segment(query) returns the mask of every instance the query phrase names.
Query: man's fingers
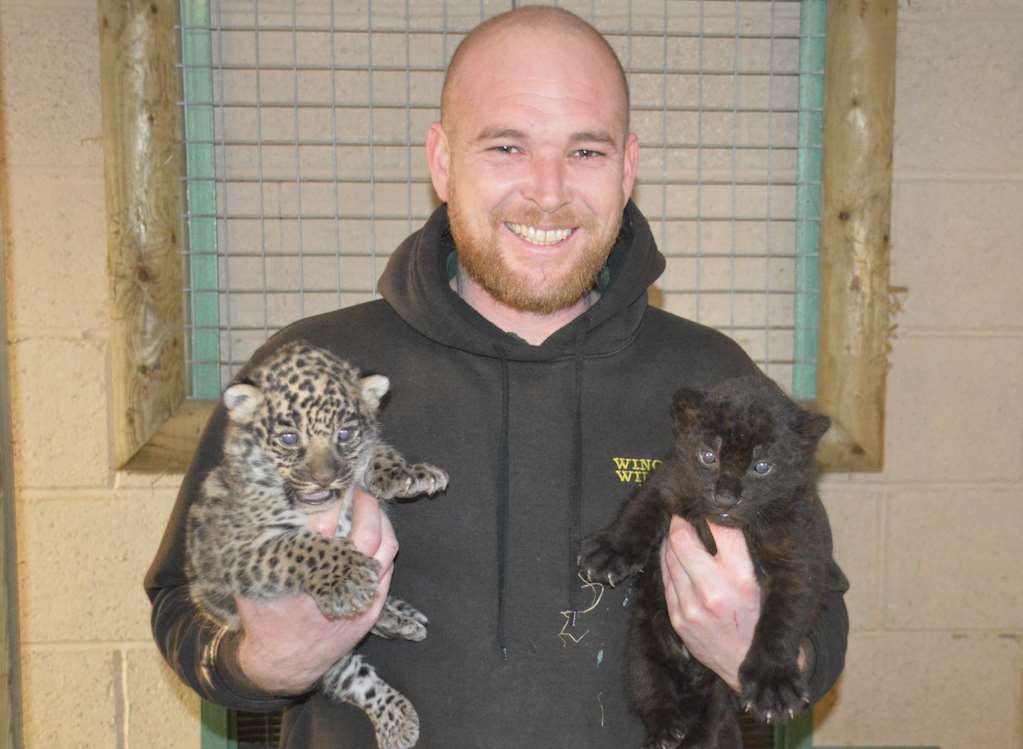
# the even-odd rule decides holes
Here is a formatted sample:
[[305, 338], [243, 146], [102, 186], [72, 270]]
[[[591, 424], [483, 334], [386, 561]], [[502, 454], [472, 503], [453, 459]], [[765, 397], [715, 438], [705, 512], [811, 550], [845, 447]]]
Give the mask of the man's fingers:
[[753, 565], [743, 531], [736, 528], [727, 527], [708, 523], [711, 532], [718, 548], [717, 563], [729, 568], [736, 577], [751, 581], [754, 577]]
[[353, 519], [350, 537], [354, 545], [363, 553], [376, 559], [380, 562], [383, 570], [388, 570], [398, 550], [398, 546], [393, 527], [374, 496], [356, 489], [353, 501]]
[[320, 512], [309, 514], [309, 525], [310, 529], [323, 536], [332, 537], [335, 535], [340, 516], [341, 504], [337, 503], [335, 506]]
[[679, 627], [681, 618], [690, 615], [691, 611], [684, 610], [690, 608], [695, 598], [693, 584], [689, 574], [680, 562], [667, 543], [662, 544], [661, 553], [661, 566], [668, 612], [674, 626]]
[[713, 572], [714, 565], [714, 557], [709, 553], [692, 525], [679, 516], [673, 516], [669, 527], [668, 542], [669, 550], [693, 580], [698, 580]]

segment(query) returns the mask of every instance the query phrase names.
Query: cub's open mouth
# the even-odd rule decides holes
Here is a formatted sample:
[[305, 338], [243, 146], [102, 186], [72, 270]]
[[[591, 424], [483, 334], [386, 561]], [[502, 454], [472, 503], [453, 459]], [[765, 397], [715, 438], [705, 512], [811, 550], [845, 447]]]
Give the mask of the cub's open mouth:
[[307, 493], [299, 493], [298, 497], [303, 503], [313, 505], [325, 503], [332, 499], [336, 496], [336, 492], [332, 490], [323, 489], [325, 490]]

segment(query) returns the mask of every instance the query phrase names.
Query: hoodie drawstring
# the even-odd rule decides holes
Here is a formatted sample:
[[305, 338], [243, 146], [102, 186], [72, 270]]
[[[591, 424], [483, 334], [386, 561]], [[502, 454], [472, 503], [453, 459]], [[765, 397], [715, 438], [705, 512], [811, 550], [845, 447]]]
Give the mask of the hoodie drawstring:
[[574, 453], [571, 495], [569, 499], [569, 525], [568, 548], [569, 595], [568, 608], [573, 619], [578, 611], [578, 597], [580, 589], [577, 575], [581, 538], [581, 530], [583, 460], [583, 379], [584, 358], [581, 346], [583, 334], [582, 330], [576, 341], [574, 364], [574, 389], [576, 417], [574, 427]]
[[[507, 568], [509, 552], [508, 534], [510, 499], [510, 379], [508, 353], [500, 346], [494, 346], [501, 362], [501, 427], [496, 514], [498, 600], [497, 605], [497, 643], [499, 651], [504, 659], [508, 658], [506, 635], [506, 604]], [[568, 506], [569, 518], [567, 545], [568, 556], [567, 565], [569, 579], [568, 609], [571, 627], [575, 625], [575, 617], [579, 610], [577, 601], [580, 587], [577, 582], [578, 557], [581, 539], [583, 478], [583, 387], [584, 357], [581, 344], [585, 332], [581, 332], [575, 347], [573, 381], [575, 416], [573, 435], [574, 446], [572, 472], [572, 482]]]
[[506, 573], [508, 557], [508, 521], [510, 498], [510, 399], [509, 366], [507, 354], [503, 348], [495, 347], [501, 361], [502, 379], [501, 399], [502, 403], [502, 417], [501, 440], [498, 473], [498, 484], [496, 514], [498, 607], [497, 608], [497, 642], [500, 653], [504, 659], [508, 659], [507, 646], [505, 636], [505, 613]]

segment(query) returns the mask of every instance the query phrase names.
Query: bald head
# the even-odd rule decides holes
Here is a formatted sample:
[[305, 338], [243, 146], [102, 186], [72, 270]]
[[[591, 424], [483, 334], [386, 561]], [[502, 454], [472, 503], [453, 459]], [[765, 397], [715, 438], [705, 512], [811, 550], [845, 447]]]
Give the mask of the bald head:
[[[445, 129], [450, 132], [454, 129], [460, 80], [472, 69], [472, 61], [478, 54], [486, 54], [487, 43], [499, 35], [516, 32], [537, 33], [571, 34], [589, 43], [595, 55], [603, 56], [617, 79], [623, 122], [623, 131], [628, 131], [629, 103], [629, 93], [626, 75], [616, 54], [608, 42], [595, 28], [575, 14], [561, 8], [546, 6], [527, 6], [506, 12], [490, 18], [479, 25], [465, 37], [456, 49], [447, 70], [442, 91], [441, 121]], [[580, 64], [589, 64], [590, 60], [582, 60]]]

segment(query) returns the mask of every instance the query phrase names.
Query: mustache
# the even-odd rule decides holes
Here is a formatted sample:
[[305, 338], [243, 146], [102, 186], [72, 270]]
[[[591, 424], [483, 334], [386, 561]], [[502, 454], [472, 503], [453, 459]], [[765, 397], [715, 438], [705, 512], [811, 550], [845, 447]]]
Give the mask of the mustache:
[[587, 222], [581, 219], [570, 209], [563, 209], [550, 213], [538, 209], [529, 208], [512, 212], [500, 213], [495, 215], [496, 223], [503, 223], [520, 224], [528, 226], [543, 227], [547, 229], [573, 229], [580, 226], [585, 226]]

